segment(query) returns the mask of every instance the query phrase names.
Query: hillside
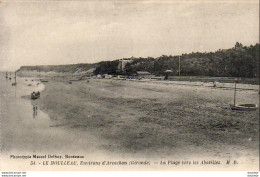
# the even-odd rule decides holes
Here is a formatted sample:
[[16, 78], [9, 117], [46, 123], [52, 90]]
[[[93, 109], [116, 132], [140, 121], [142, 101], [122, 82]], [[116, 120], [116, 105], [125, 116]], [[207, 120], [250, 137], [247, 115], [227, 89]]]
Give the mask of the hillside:
[[94, 65], [96, 64], [71, 64], [67, 65], [48, 65], [30, 66], [21, 66], [18, 72], [25, 71], [29, 71], [46, 72], [57, 72], [62, 73], [66, 72], [70, 73], [74, 73], [78, 71], [86, 71], [96, 66]]

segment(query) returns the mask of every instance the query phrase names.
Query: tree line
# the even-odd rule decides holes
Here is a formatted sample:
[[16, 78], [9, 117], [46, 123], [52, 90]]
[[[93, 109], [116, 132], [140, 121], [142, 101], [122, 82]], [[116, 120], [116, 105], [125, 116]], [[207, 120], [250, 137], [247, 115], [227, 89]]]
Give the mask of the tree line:
[[[228, 77], [242, 77], [255, 78], [259, 77], [259, 43], [253, 45], [247, 46], [243, 46], [241, 43], [237, 42], [233, 48], [229, 49], [220, 49], [214, 52], [205, 52], [203, 53], [199, 52], [186, 54], [182, 54], [180, 57], [181, 75], [186, 76], [205, 76]], [[119, 60], [109, 61], [105, 61], [97, 63], [97, 67], [94, 74], [109, 74], [116, 75], [120, 74], [127, 75], [136, 75], [138, 71], [147, 71], [152, 74], [159, 75], [164, 75], [166, 70], [170, 70], [172, 71], [171, 75], [178, 75], [179, 71], [179, 56], [165, 55], [156, 58], [150, 57], [143, 58], [141, 57], [137, 58], [133, 57], [123, 59], [130, 59], [133, 61], [131, 63], [127, 63], [123, 71], [118, 68]]]

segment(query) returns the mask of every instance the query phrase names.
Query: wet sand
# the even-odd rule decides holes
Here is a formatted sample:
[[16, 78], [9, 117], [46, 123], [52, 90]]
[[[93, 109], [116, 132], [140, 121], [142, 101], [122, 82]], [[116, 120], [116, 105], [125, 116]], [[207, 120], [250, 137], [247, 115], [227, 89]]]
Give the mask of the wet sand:
[[[3, 132], [4, 153], [7, 155], [11, 153], [33, 153], [44, 154], [48, 153], [84, 155], [89, 159], [145, 159], [156, 160], [160, 159], [205, 160], [221, 159], [224, 163], [228, 159], [240, 161], [238, 166], [226, 166], [188, 167], [169, 168], [172, 170], [185, 168], [187, 170], [195, 168], [205, 170], [209, 169], [236, 170], [246, 167], [252, 169], [258, 168], [259, 122], [259, 110], [250, 112], [231, 111], [228, 104], [232, 104], [234, 90], [230, 88], [217, 88], [201, 85], [172, 84], [160, 82], [148, 82], [95, 79], [88, 81], [80, 81], [71, 83], [51, 80], [45, 84], [45, 89], [41, 94], [41, 98], [33, 101], [23, 98], [15, 103], [17, 111], [8, 111], [9, 118], [4, 119], [2, 125], [6, 125]], [[246, 89], [237, 91], [237, 103], [259, 103], [258, 91], [254, 89]], [[40, 116], [33, 118], [32, 108], [34, 104], [38, 106]], [[153, 170], [165, 168], [156, 166]], [[14, 103], [6, 106], [11, 107]]]

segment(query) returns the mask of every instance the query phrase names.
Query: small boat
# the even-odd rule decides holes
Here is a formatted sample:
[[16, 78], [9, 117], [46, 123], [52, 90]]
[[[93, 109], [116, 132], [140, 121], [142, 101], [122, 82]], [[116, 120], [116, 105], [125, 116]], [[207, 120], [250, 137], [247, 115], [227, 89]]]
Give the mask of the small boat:
[[235, 81], [234, 96], [234, 104], [231, 104], [230, 106], [231, 110], [247, 111], [252, 111], [257, 110], [258, 107], [257, 104], [243, 104], [237, 105], [236, 102], [236, 81]]
[[233, 110], [250, 111], [252, 111], [257, 109], [258, 108], [257, 104], [241, 104], [239, 105], [230, 105], [230, 108]]
[[38, 99], [40, 96], [40, 92], [35, 93], [37, 92], [32, 92], [31, 95], [31, 99]]

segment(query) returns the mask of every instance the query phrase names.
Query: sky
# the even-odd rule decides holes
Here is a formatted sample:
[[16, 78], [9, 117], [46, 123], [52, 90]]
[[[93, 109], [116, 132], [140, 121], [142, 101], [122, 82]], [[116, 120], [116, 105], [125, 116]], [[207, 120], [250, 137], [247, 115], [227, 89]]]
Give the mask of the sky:
[[183, 53], [200, 52], [213, 52], [219, 49], [233, 48], [237, 41], [245, 45], [249, 45], [259, 43], [259, 0], [222, 1], [218, 0], [179, 1], [131, 0], [112, 1], [106, 0], [101, 1], [93, 0], [84, 1], [70, 0], [21, 0], [17, 1], [13, 0], [0, 0], [0, 71], [13, 71], [24, 65], [50, 65], [84, 63], [92, 63], [123, 58], [136, 57], [158, 57], [162, 55], [179, 55]]

